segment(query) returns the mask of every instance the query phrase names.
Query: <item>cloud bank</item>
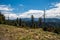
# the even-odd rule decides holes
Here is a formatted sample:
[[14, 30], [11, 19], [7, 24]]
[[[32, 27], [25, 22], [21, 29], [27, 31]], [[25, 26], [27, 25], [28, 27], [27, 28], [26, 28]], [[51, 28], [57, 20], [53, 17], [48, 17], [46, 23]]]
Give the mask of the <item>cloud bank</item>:
[[[55, 4], [54, 5], [53, 4], [54, 8], [47, 10], [45, 10], [45, 15], [47, 15], [44, 17], [49, 18], [60, 18], [60, 3]], [[44, 11], [44, 10], [30, 10], [28, 11], [23, 13], [19, 15], [19, 17], [26, 18], [30, 18], [32, 14], [35, 18], [37, 18], [42, 17], [43, 19]]]
[[4, 14], [4, 15], [7, 20], [9, 16], [9, 19], [16, 19], [17, 17], [17, 15], [11, 11], [13, 11], [13, 8], [11, 8], [11, 5], [0, 5], [0, 12], [1, 10], [2, 14]]
[[[12, 10], [14, 9], [6, 5], [0, 5], [0, 10], [2, 10], [2, 12], [5, 16], [7, 20], [9, 15], [10, 20], [11, 19], [16, 19], [17, 17], [20, 18], [31, 18], [31, 14], [32, 15], [36, 18], [42, 17], [43, 19], [44, 10], [30, 10], [27, 11], [22, 13], [18, 13], [20, 14], [18, 15], [15, 13], [10, 11], [14, 11]], [[48, 10], [45, 10], [46, 12], [45, 11], [46, 17], [47, 18], [60, 18], [60, 3], [57, 3], [53, 5], [55, 7]]]

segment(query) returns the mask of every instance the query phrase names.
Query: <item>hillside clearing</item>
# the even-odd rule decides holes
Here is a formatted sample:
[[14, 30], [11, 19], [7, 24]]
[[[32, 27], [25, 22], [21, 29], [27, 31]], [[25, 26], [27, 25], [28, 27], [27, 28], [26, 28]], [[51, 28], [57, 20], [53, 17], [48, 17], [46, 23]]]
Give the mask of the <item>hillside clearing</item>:
[[51, 32], [43, 31], [42, 28], [32, 29], [20, 28], [14, 26], [2, 25], [1, 23], [0, 28], [0, 40], [60, 40], [60, 34], [53, 33]]

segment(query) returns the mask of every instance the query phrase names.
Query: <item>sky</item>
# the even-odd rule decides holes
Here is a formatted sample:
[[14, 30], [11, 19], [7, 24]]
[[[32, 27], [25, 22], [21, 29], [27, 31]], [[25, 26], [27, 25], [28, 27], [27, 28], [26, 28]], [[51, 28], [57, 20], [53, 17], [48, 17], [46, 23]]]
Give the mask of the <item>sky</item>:
[[36, 18], [42, 17], [43, 19], [44, 9], [46, 10], [46, 18], [59, 18], [60, 16], [59, 12], [60, 14], [59, 9], [60, 11], [60, 0], [0, 0], [0, 11], [3, 12], [1, 13], [5, 15], [6, 18], [6, 20], [9, 15], [10, 19], [16, 19], [17, 17], [22, 18], [30, 18], [32, 14], [33, 16], [34, 14], [35, 19]]

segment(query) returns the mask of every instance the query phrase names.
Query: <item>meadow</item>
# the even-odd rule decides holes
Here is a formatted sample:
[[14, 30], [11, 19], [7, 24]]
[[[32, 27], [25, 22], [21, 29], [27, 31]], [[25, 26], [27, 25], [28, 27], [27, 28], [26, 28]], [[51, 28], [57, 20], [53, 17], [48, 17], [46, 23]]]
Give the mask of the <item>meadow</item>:
[[7, 25], [1, 24], [0, 24], [0, 40], [60, 40], [60, 34], [58, 34], [51, 32], [45, 31], [41, 28], [34, 28], [36, 29], [32, 28], [23, 28], [25, 27], [21, 28], [14, 26]]

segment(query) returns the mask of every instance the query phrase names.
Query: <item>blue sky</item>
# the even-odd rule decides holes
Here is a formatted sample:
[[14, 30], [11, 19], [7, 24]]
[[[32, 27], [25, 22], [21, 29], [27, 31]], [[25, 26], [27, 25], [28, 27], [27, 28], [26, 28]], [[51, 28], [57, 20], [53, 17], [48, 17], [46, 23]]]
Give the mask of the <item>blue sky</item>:
[[2, 13], [6, 16], [4, 17], [8, 17], [8, 14], [11, 19], [19, 17], [20, 19], [20, 17], [24, 18], [28, 18], [26, 17], [30, 18], [32, 14], [33, 16], [34, 14], [35, 18], [37, 18], [42, 17], [44, 12], [45, 7], [46, 9], [46, 19], [47, 17], [50, 18], [60, 18], [60, 13], [59, 15], [60, 11], [60, 0], [0, 0], [0, 11], [2, 11]]
[[[11, 7], [15, 9], [12, 11], [17, 13], [20, 12], [24, 12], [31, 9], [38, 10], [44, 10], [44, 8], [49, 9], [54, 7], [48, 7], [51, 6], [52, 3], [60, 2], [60, 0], [0, 0], [0, 5], [11, 5]], [[18, 9], [18, 10], [17, 11], [17, 9]]]

